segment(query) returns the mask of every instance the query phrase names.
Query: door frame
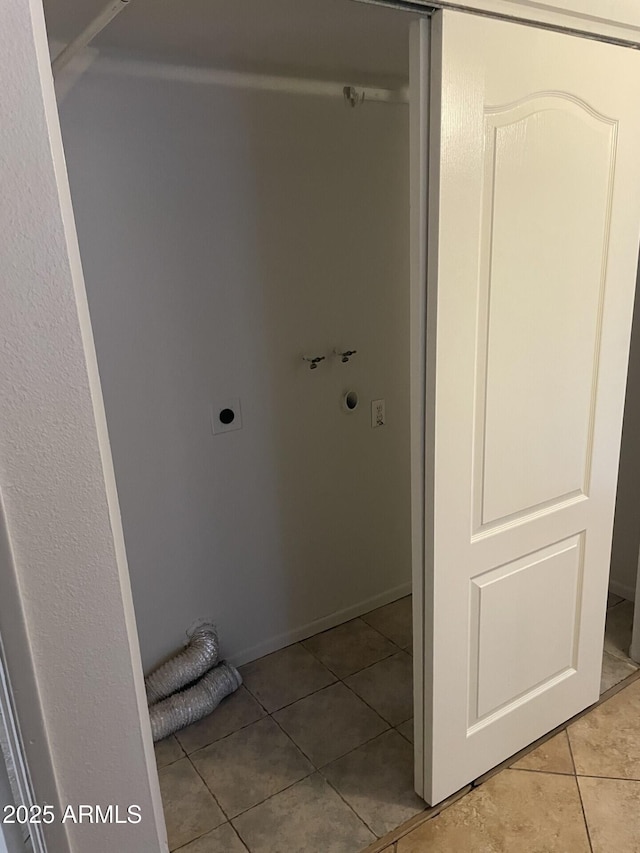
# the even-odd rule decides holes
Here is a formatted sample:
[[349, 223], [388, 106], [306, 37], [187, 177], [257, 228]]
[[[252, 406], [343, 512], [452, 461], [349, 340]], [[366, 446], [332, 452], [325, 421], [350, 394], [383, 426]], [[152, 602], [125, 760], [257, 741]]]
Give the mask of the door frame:
[[633, 0], [560, 0], [483, 0], [355, 0], [359, 2], [395, 7], [421, 14], [427, 15], [437, 9], [445, 9], [486, 15], [491, 17], [517, 21], [535, 26], [554, 29], [624, 45], [635, 46], [640, 44], [640, 6]]
[[634, 604], [634, 614], [632, 632], [632, 638], [628, 656], [635, 662], [640, 664], [640, 606], [638, 606], [640, 598], [640, 556], [639, 554], [638, 569], [636, 584], [636, 594]]
[[411, 25], [409, 50], [410, 82], [409, 88], [410, 154], [409, 159], [410, 191], [410, 439], [412, 559], [413, 656], [414, 750], [414, 783], [416, 792], [424, 799], [425, 787], [425, 770], [429, 762], [425, 761], [432, 742], [425, 734], [429, 724], [425, 702], [425, 666], [429, 660], [425, 653], [428, 639], [434, 635], [427, 602], [433, 595], [433, 572], [425, 571], [428, 538], [433, 536], [433, 529], [427, 526], [433, 517], [426, 512], [427, 491], [430, 481], [426, 471], [433, 466], [433, 454], [429, 455], [426, 435], [427, 363], [434, 363], [435, 353], [426, 351], [435, 344], [435, 306], [426, 304], [429, 298], [433, 303], [433, 292], [427, 287], [428, 273], [428, 223], [434, 220], [429, 216], [430, 134], [430, 87], [411, 85], [411, 81], [429, 79], [430, 49], [431, 19], [425, 16]]

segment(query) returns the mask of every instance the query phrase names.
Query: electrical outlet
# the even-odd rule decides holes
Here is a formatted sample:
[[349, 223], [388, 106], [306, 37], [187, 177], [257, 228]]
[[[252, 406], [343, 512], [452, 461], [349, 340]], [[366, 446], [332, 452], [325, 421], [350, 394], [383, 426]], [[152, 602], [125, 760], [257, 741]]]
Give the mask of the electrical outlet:
[[371, 408], [371, 424], [372, 428], [377, 428], [385, 425], [386, 421], [385, 400], [385, 399], [372, 401]]

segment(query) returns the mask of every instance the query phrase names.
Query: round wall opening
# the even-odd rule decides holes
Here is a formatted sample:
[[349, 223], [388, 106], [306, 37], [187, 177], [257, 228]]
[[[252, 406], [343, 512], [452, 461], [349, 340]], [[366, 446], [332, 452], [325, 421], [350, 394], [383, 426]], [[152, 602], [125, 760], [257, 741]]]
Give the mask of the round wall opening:
[[344, 399], [344, 405], [347, 411], [351, 412], [355, 410], [358, 406], [359, 400], [357, 392], [353, 391], [350, 391], [345, 394]]
[[235, 414], [233, 410], [229, 408], [225, 408], [220, 411], [219, 418], [222, 424], [227, 425], [232, 424], [235, 418]]

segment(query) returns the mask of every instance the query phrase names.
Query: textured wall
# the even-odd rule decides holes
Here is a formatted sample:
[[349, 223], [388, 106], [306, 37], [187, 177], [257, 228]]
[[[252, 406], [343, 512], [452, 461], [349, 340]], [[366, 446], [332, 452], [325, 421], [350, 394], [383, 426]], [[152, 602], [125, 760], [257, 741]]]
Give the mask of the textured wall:
[[[62, 110], [63, 132], [108, 419], [144, 663], [148, 667], [183, 641], [184, 631], [197, 617], [212, 615], [221, 629], [224, 651], [236, 661], [250, 659], [408, 591], [410, 579], [408, 374], [408, 107], [372, 104], [351, 111], [338, 99], [257, 93], [99, 73], [99, 61], [65, 99]], [[244, 429], [220, 436], [211, 435], [209, 404], [240, 396]], [[302, 364], [301, 354], [330, 353], [334, 346], [359, 350], [348, 366], [332, 358], [312, 373]], [[385, 397], [388, 425], [371, 430], [370, 401]], [[341, 394], [351, 386], [359, 392], [362, 405], [350, 416], [341, 409]]]
[[[134, 623], [104, 418], [66, 177], [41, 6], [36, 0], [18, 0], [0, 7], [0, 186], [0, 279], [2, 283], [0, 319], [0, 482], [12, 555], [3, 548], [0, 617], [8, 666], [20, 710], [24, 675], [6, 627], [22, 609], [61, 803], [140, 804], [145, 818], [139, 825], [67, 826], [70, 847], [54, 829], [51, 853], [69, 849], [81, 853], [135, 853], [167, 850], [159, 835], [159, 798], [147, 723], [141, 726], [144, 705]], [[37, 797], [50, 793], [39, 788], [39, 760], [32, 765]], [[16, 577], [20, 599], [14, 596]]]

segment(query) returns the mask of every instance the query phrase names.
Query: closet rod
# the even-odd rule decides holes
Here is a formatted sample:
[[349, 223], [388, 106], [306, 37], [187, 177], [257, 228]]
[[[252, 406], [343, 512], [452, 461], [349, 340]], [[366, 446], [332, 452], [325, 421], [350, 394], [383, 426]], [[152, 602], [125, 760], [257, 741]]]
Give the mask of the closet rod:
[[120, 60], [105, 57], [97, 68], [105, 72], [141, 78], [232, 88], [315, 96], [333, 97], [347, 100], [354, 105], [364, 102], [401, 103], [408, 103], [408, 90], [407, 86], [395, 89], [355, 85], [346, 85], [342, 82], [264, 74], [211, 68], [147, 62], [138, 60]]
[[54, 78], [71, 59], [84, 48], [129, 4], [132, 0], [110, 0], [102, 10], [79, 35], [70, 42], [55, 58], [52, 63], [52, 70]]
[[[393, 89], [356, 85], [345, 86], [342, 82], [317, 80], [319, 79], [290, 77], [214, 69], [203, 69], [202, 82], [226, 87], [312, 96], [334, 97], [347, 100], [354, 106], [358, 103], [367, 102], [408, 103], [408, 92], [406, 88]], [[185, 69], [186, 76], [193, 78], [195, 69]]]

